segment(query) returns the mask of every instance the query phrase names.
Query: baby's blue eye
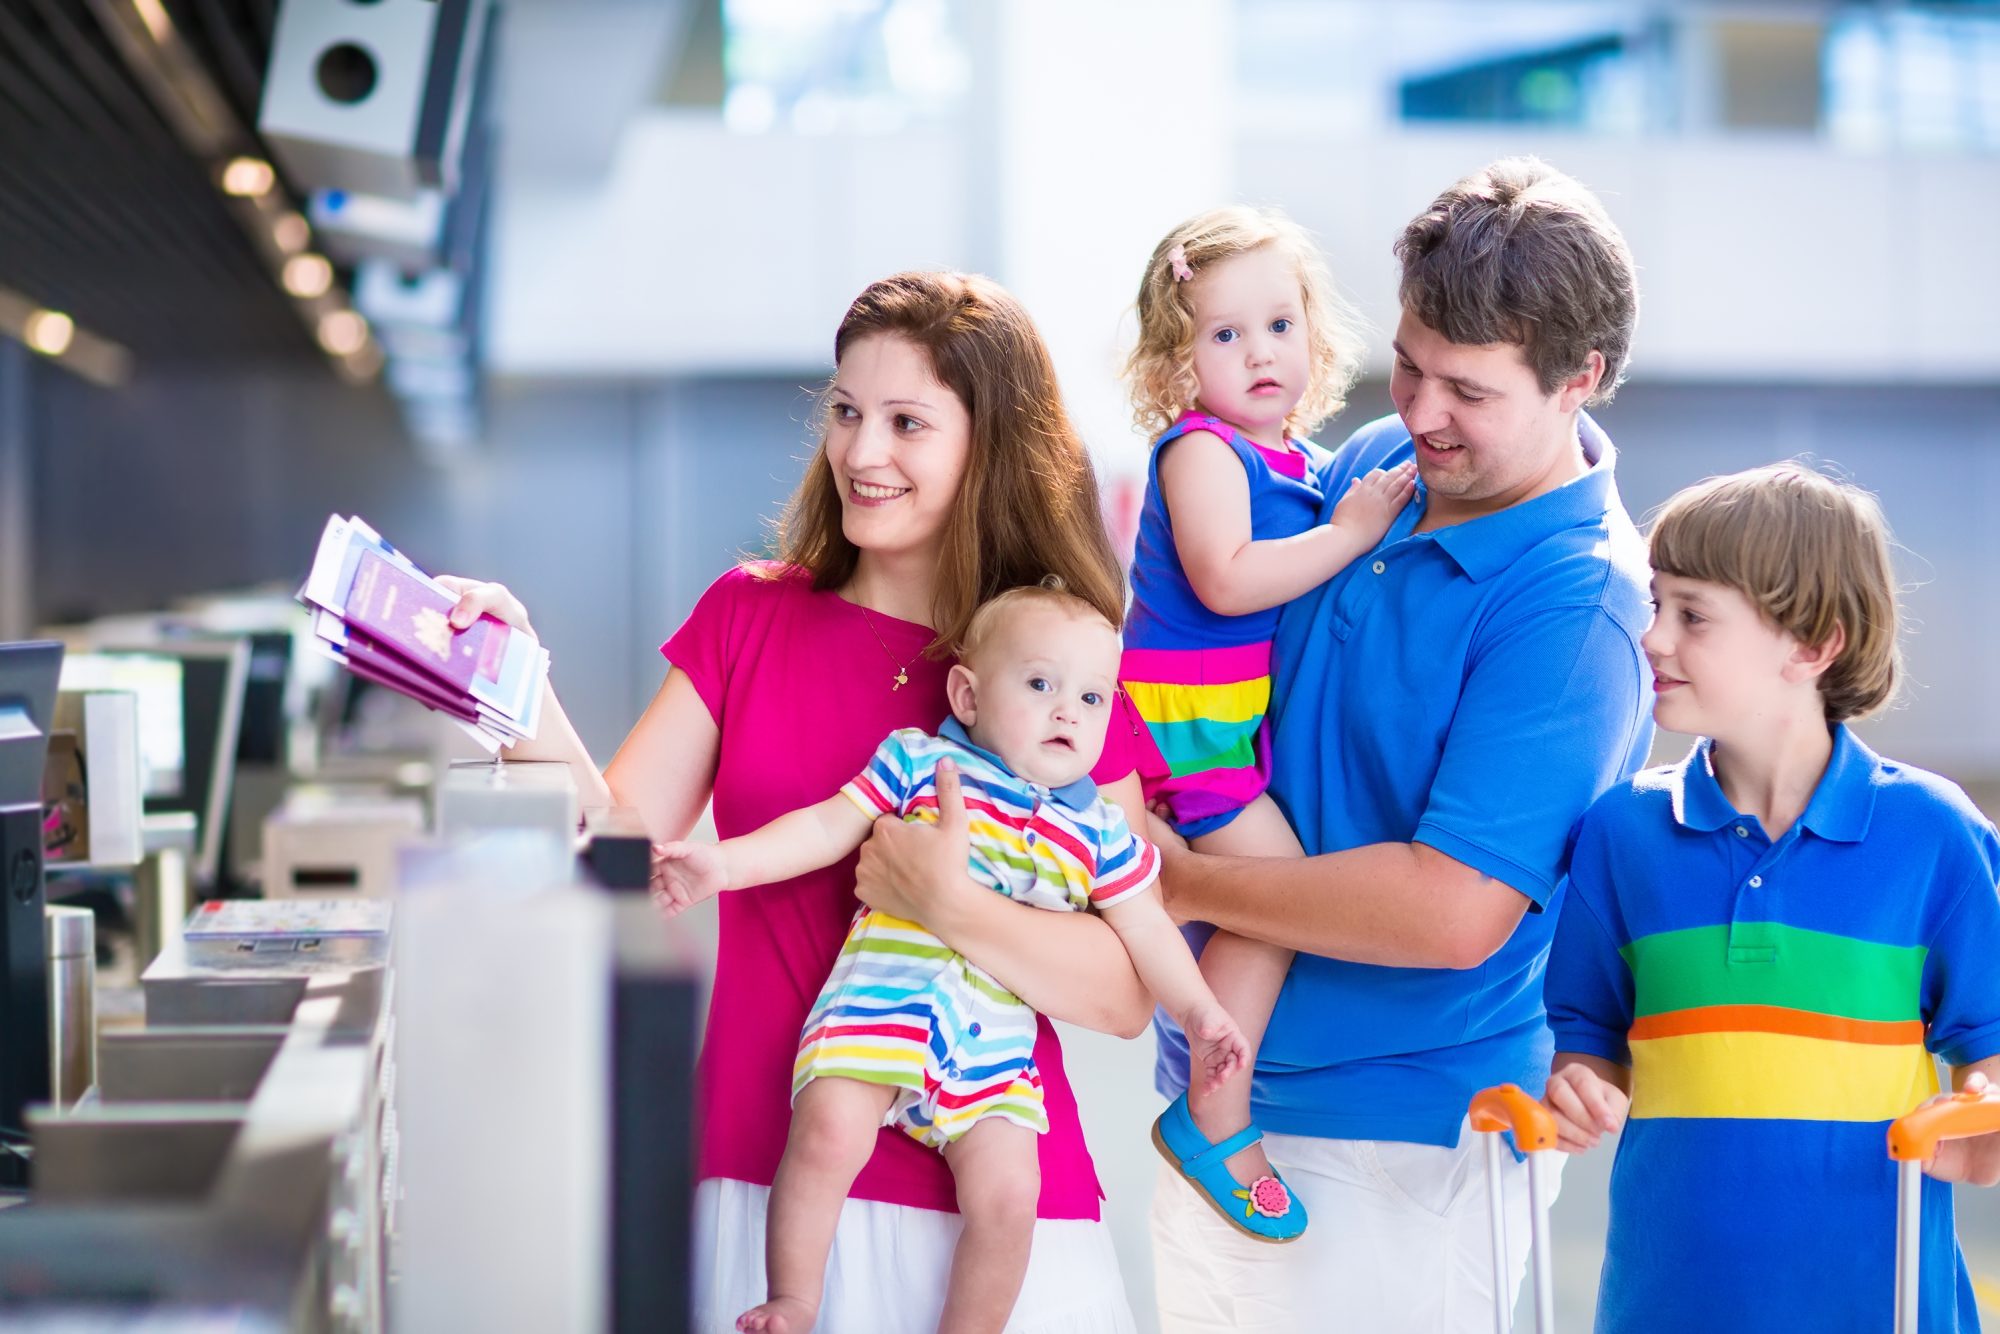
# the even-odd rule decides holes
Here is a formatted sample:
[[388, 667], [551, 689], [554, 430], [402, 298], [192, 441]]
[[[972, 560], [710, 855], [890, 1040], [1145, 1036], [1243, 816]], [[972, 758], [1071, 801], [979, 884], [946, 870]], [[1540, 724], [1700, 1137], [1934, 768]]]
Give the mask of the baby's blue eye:
[[1239, 336], [1236, 330], [1232, 328], [1224, 328], [1216, 332], [1214, 339], [1217, 343], [1226, 344], [1236, 341]]
[[1104, 702], [1103, 696], [1097, 692], [1091, 691], [1083, 693], [1082, 700], [1089, 707], [1097, 707]]
[[1031, 689], [1038, 693], [1047, 693], [1051, 688], [1050, 684], [1046, 678], [1038, 676], [1030, 679], [1029, 684]]
[[1292, 326], [1292, 321], [1287, 318], [1281, 318], [1272, 322], [1270, 327], [1273, 332], [1281, 334], [1287, 332]]

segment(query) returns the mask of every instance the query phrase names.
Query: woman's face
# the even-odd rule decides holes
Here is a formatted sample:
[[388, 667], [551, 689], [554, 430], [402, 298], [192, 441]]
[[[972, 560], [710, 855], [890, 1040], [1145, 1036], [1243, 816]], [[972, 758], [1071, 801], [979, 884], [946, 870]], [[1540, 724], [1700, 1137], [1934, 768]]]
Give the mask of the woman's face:
[[926, 353], [895, 334], [876, 334], [849, 344], [835, 375], [828, 408], [826, 448], [842, 507], [843, 535], [860, 550], [881, 555], [913, 555], [936, 551], [967, 466], [971, 442], [970, 413], [958, 396], [935, 379]]

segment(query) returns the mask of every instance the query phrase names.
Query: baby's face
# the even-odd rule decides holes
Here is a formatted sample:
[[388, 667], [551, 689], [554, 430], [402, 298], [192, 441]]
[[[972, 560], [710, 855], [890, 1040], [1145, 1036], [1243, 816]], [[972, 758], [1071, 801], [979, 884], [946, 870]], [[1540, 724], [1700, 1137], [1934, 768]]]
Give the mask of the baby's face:
[[1118, 633], [1097, 617], [1082, 617], [1057, 606], [1032, 603], [1012, 610], [983, 646], [977, 660], [964, 664], [974, 678], [972, 719], [961, 717], [975, 743], [999, 756], [1018, 777], [1054, 789], [1086, 776], [1101, 757], [1122, 653]]

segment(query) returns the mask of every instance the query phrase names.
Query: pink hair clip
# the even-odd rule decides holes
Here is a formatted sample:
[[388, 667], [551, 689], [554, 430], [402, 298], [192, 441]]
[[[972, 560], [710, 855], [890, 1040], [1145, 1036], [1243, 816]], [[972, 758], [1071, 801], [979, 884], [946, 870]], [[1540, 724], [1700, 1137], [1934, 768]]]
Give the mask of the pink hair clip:
[[1193, 278], [1194, 272], [1187, 259], [1184, 245], [1177, 244], [1171, 248], [1166, 257], [1174, 278], [1178, 282], [1186, 282]]

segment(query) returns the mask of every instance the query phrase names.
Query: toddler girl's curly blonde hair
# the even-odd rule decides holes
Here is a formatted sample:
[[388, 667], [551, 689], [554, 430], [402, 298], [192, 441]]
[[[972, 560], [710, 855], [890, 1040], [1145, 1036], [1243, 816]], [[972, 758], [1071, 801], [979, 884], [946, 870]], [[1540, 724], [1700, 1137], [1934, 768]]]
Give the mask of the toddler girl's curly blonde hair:
[[[1189, 285], [1217, 262], [1268, 245], [1280, 246], [1291, 259], [1299, 280], [1310, 348], [1308, 388], [1285, 423], [1288, 434], [1302, 437], [1339, 411], [1360, 370], [1364, 325], [1335, 289], [1332, 278], [1308, 234], [1278, 210], [1232, 206], [1205, 212], [1178, 225], [1162, 238], [1151, 255], [1136, 301], [1140, 336], [1122, 371], [1133, 395], [1135, 424], [1149, 437], [1158, 435], [1197, 403], [1198, 386], [1193, 367], [1195, 320]], [[1177, 276], [1191, 270], [1191, 280]]]

